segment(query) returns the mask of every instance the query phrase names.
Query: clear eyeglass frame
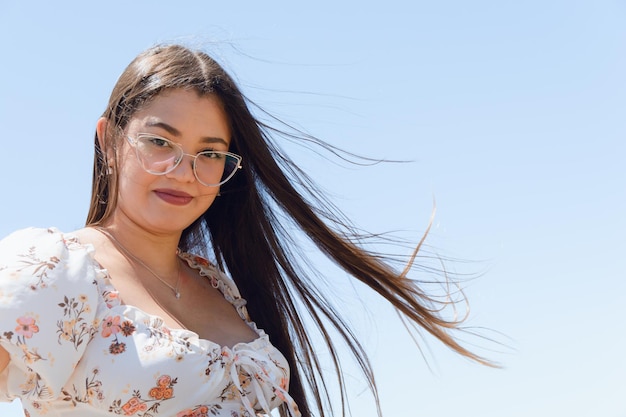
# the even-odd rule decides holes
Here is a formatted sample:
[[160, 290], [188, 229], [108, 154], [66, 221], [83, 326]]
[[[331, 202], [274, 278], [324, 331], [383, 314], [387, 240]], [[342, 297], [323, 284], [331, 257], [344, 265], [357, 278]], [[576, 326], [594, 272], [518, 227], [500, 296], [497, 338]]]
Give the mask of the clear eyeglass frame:
[[[221, 186], [232, 178], [242, 167], [242, 157], [232, 152], [212, 150], [200, 152], [196, 155], [185, 153], [181, 145], [158, 135], [149, 133], [138, 133], [135, 138], [126, 135], [126, 137], [131, 146], [135, 149], [136, 156], [140, 164], [145, 171], [153, 175], [165, 175], [171, 172], [178, 167], [186, 155], [193, 159], [193, 172], [196, 179], [199, 183], [205, 186]], [[172, 149], [176, 150], [176, 156], [174, 162], [168, 165], [167, 169], [161, 170], [150, 169], [147, 165], [146, 156], [142, 154], [138, 146], [140, 141], [147, 138], [150, 139], [158, 139], [168, 144]], [[232, 170], [228, 174], [226, 170], [229, 164], [224, 163], [224, 170], [221, 181], [217, 183], [208, 183], [202, 180], [198, 174], [197, 167], [197, 157], [207, 155], [215, 156], [219, 155], [227, 159], [230, 158], [234, 163], [229, 165], [233, 167], [228, 169]], [[165, 160], [160, 162], [165, 163]]]

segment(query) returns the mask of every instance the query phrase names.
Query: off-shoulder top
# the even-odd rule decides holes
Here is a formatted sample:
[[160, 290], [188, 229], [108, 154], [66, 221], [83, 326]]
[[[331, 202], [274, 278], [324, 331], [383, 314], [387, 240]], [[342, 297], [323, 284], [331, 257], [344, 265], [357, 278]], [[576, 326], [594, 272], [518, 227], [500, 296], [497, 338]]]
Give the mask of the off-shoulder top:
[[191, 330], [167, 328], [162, 319], [130, 305], [123, 304], [107, 272], [95, 261], [93, 247], [55, 229], [30, 228], [15, 232], [0, 242], [0, 345], [11, 354], [9, 365], [0, 375], [0, 400], [21, 399], [26, 416], [103, 416], [122, 415], [144, 417], [188, 417], [213, 416], [246, 417], [265, 414], [285, 402], [292, 416], [300, 416], [297, 406], [288, 393], [289, 369], [286, 359], [270, 342], [268, 335], [251, 321], [237, 287], [232, 280], [203, 258], [188, 254], [180, 254], [188, 264], [211, 282], [236, 309], [240, 316], [259, 336], [254, 341], [225, 347], [201, 338]]

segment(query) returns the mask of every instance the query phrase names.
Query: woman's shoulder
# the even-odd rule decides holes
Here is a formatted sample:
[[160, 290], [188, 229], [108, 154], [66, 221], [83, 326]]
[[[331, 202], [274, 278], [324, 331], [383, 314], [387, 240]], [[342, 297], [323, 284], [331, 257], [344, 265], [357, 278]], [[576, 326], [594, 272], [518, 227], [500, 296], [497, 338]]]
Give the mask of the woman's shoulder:
[[10, 251], [14, 249], [47, 245], [53, 245], [56, 243], [62, 242], [65, 238], [65, 234], [55, 227], [41, 228], [43, 227], [28, 227], [16, 230], [7, 235], [0, 240], [0, 248]]
[[77, 235], [80, 230], [67, 233], [62, 231], [55, 227], [27, 227], [13, 231], [0, 239], [0, 256], [26, 248], [45, 248], [52, 249], [57, 248], [57, 250], [62, 248], [75, 249], [85, 246], [87, 250], [89, 245], [81, 245]]
[[0, 269], [16, 262], [21, 263], [28, 259], [35, 260], [37, 259], [42, 260], [47, 259], [55, 264], [68, 255], [70, 251], [78, 249], [83, 249], [90, 253], [90, 248], [82, 246], [77, 238], [69, 234], [64, 233], [54, 227], [45, 228], [33, 227], [29, 227], [14, 231], [0, 240]]
[[12, 244], [13, 243], [26, 241], [24, 240], [36, 239], [43, 236], [51, 235], [57, 233], [61, 233], [57, 228], [53, 227], [46, 228], [36, 227], [27, 227], [25, 228], [19, 229], [12, 232], [7, 235], [0, 240], [0, 245]]
[[55, 228], [27, 228], [13, 232], [0, 241], [0, 346], [10, 354], [12, 366], [9, 377], [13, 382], [0, 378], [0, 400], [31, 397], [39, 401], [57, 398], [83, 353], [88, 341], [97, 330], [96, 314], [101, 308], [103, 298], [98, 285], [101, 274], [93, 258], [92, 249], [79, 243], [78, 239]]
[[[29, 227], [12, 232], [0, 241], [0, 270], [8, 267], [16, 262], [22, 262], [24, 259], [38, 257], [42, 251], [58, 254], [62, 252], [63, 242], [62, 233], [55, 228], [43, 228]], [[51, 256], [52, 261], [56, 260]]]
[[19, 290], [27, 287], [34, 291], [45, 288], [51, 285], [74, 285], [81, 281], [80, 277], [91, 277], [96, 272], [92, 245], [82, 245], [78, 239], [71, 234], [67, 234], [54, 227], [46, 228], [29, 227], [15, 231], [7, 236], [0, 240], [0, 298]]

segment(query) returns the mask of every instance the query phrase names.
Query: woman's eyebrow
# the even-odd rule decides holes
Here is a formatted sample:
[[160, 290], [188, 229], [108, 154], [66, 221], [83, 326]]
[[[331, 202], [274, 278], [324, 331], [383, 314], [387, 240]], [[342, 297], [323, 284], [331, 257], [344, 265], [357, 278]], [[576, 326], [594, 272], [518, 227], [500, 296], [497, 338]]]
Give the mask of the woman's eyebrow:
[[224, 146], [229, 146], [229, 144], [225, 139], [217, 137], [205, 137], [201, 139], [201, 142], [206, 143], [211, 143], [209, 144], [216, 143], [220, 143], [226, 145]]
[[167, 131], [169, 133], [174, 136], [179, 137], [181, 136], [181, 132], [179, 130], [172, 126], [166, 123], [160, 121], [154, 120], [150, 120], [146, 123], [146, 127], [157, 127]]
[[[182, 136], [180, 131], [174, 127], [162, 121], [151, 120], [146, 123], [146, 127], [155, 127], [160, 128], [166, 131], [172, 135], [176, 137]], [[228, 142], [224, 139], [219, 137], [203, 137], [200, 142], [207, 143], [221, 143], [227, 146], [229, 146]]]

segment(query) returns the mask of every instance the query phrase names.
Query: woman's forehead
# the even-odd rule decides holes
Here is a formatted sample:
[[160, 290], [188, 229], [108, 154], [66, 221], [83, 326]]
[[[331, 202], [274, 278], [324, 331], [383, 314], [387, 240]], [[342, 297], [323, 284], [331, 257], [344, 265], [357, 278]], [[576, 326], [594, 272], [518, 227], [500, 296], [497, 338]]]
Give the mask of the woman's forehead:
[[191, 136], [201, 138], [221, 138], [229, 142], [231, 134], [227, 115], [219, 98], [213, 94], [201, 95], [192, 90], [175, 89], [163, 92], [157, 96], [134, 114], [129, 123], [128, 130], [146, 129], [150, 132], [166, 133], [175, 138], [181, 138], [185, 136]]

